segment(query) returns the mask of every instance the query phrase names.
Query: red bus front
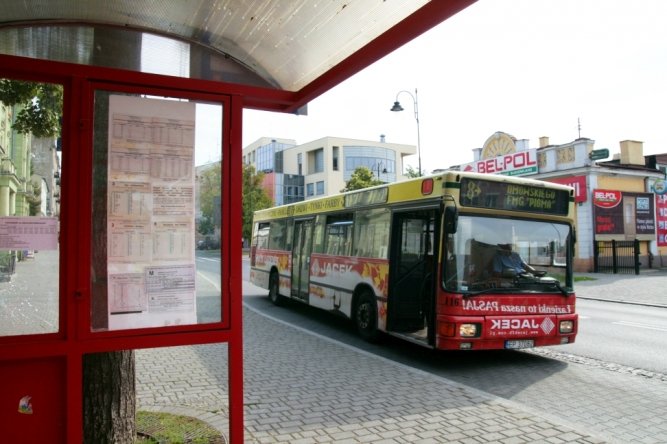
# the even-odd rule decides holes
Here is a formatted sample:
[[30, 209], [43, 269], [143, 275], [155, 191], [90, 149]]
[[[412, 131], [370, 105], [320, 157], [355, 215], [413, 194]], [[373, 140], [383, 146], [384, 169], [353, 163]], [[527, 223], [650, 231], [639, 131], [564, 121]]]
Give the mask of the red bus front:
[[436, 349], [464, 349], [469, 350], [492, 349], [512, 349], [529, 348], [541, 346], [566, 344], [574, 342], [577, 331], [577, 315], [575, 311], [575, 297], [573, 293], [566, 296], [546, 295], [525, 296], [516, 294], [490, 294], [477, 297], [443, 293], [439, 295], [437, 302], [437, 313]]
[[475, 350], [490, 349], [517, 349], [573, 343], [577, 334], [578, 318], [575, 310], [576, 298], [573, 290], [572, 261], [572, 237], [570, 224], [544, 220], [489, 217], [460, 215], [455, 233], [446, 234], [440, 270], [441, 282], [435, 300], [435, 348]]

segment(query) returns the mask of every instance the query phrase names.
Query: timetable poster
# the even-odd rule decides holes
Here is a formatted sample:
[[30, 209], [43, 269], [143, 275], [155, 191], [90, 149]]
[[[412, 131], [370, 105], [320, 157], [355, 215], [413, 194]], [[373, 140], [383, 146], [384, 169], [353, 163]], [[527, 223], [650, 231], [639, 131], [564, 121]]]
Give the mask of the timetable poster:
[[125, 96], [111, 95], [109, 105], [107, 256], [109, 330], [193, 324], [197, 322], [196, 314], [195, 264], [194, 253], [194, 163], [195, 103]]

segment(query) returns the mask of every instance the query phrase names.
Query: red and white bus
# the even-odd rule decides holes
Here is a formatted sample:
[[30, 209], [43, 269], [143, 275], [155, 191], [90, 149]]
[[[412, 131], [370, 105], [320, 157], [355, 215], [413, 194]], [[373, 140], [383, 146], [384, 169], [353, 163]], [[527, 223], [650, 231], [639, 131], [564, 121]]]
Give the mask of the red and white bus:
[[[394, 335], [436, 349], [518, 349], [574, 342], [578, 326], [573, 287], [574, 195], [570, 187], [531, 179], [452, 171], [440, 174], [267, 209], [254, 213], [250, 282], [269, 290], [269, 298], [277, 304], [290, 299], [342, 315], [353, 320], [361, 336], [373, 342], [383, 334]], [[501, 257], [510, 248], [526, 268], [513, 271]]]

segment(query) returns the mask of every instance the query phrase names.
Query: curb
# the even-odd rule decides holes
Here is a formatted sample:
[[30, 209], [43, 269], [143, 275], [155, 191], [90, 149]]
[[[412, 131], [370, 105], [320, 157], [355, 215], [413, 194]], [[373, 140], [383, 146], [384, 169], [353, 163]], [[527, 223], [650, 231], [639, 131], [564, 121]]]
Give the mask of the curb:
[[577, 295], [576, 297], [577, 299], [598, 301], [605, 302], [615, 303], [629, 305], [636, 305], [650, 307], [663, 308], [667, 308], [667, 304], [642, 302], [622, 300], [610, 299], [605, 298], [591, 297], [581, 296]]

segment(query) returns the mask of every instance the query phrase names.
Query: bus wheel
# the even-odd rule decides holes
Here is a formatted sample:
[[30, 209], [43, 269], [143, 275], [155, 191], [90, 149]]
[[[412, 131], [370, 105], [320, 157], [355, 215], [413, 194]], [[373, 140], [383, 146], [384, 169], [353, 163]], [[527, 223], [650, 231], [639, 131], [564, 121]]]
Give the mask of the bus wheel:
[[359, 297], [359, 299], [355, 309], [354, 318], [357, 330], [361, 337], [368, 342], [377, 342], [380, 338], [380, 333], [377, 328], [378, 322], [378, 314], [377, 303], [374, 296], [368, 291], [364, 291]]
[[274, 305], [279, 306], [283, 304], [283, 298], [279, 292], [279, 278], [278, 274], [275, 270], [271, 272], [269, 279], [269, 298]]

